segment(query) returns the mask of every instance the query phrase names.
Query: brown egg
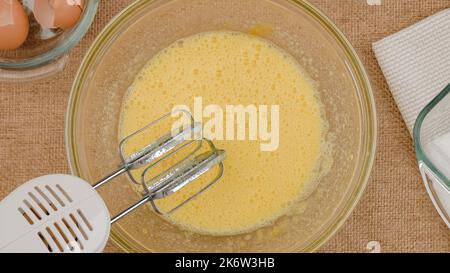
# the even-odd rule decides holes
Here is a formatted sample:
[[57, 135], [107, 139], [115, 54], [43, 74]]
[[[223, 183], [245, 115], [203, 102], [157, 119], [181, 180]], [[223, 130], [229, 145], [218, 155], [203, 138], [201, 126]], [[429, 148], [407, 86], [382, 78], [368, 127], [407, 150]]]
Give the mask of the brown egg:
[[84, 4], [84, 0], [35, 0], [33, 12], [36, 20], [43, 28], [58, 28], [67, 29], [73, 27], [77, 23], [81, 16], [83, 10]]
[[18, 0], [2, 0], [0, 3], [0, 50], [12, 50], [17, 48], [21, 46], [27, 38], [29, 29], [29, 24], [28, 17], [24, 9], [21, 4]]

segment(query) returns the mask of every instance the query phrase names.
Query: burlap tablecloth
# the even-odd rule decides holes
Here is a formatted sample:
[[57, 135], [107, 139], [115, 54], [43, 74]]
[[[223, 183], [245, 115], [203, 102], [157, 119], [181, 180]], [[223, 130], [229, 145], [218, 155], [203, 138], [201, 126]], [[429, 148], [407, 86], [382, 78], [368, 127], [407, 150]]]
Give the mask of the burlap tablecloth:
[[[412, 24], [440, 10], [450, 7], [450, 1], [446, 0], [435, 1], [427, 0], [386, 0], [376, 1], [354, 0], [310, 0], [327, 14], [348, 37], [360, 55], [371, 77], [377, 104], [379, 126], [378, 149], [374, 169], [367, 189], [360, 203], [338, 234], [322, 247], [321, 252], [366, 252], [368, 243], [373, 240], [379, 242], [382, 252], [450, 252], [450, 231], [439, 217], [426, 193], [417, 168], [412, 141], [393, 99], [371, 49], [371, 43]], [[103, 0], [99, 12], [91, 29], [82, 41], [70, 54], [70, 63], [65, 71], [50, 79], [29, 83], [10, 84], [0, 83], [0, 200], [22, 183], [34, 177], [50, 173], [64, 173], [68, 172], [64, 141], [64, 117], [71, 84], [82, 57], [95, 37], [109, 20], [132, 1], [126, 0]], [[105, 251], [120, 251], [111, 242]], [[368, 5], [368, 2], [381, 2], [381, 5]]]

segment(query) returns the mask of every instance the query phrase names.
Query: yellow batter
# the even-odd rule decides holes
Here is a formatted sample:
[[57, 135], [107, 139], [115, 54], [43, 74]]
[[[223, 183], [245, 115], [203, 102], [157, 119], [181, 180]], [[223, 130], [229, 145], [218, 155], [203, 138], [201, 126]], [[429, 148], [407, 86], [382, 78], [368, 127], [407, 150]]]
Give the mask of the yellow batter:
[[[223, 179], [213, 187], [193, 201], [170, 216], [168, 220], [185, 228], [197, 232], [217, 235], [236, 234], [250, 231], [271, 223], [288, 212], [293, 206], [317, 180], [318, 159], [322, 152], [324, 129], [320, 105], [311, 81], [292, 57], [269, 41], [252, 35], [234, 32], [218, 31], [199, 34], [179, 40], [155, 56], [142, 70], [133, 83], [125, 100], [121, 118], [120, 136], [126, 136], [165, 113], [170, 112], [173, 106], [181, 104], [187, 105], [193, 109], [193, 97], [202, 97], [203, 105], [216, 104], [224, 107], [228, 104], [239, 105], [279, 105], [279, 148], [275, 151], [262, 153], [259, 141], [233, 140], [214, 141], [217, 147], [226, 151], [225, 172]], [[163, 206], [170, 206], [180, 201], [181, 195], [167, 201]]]

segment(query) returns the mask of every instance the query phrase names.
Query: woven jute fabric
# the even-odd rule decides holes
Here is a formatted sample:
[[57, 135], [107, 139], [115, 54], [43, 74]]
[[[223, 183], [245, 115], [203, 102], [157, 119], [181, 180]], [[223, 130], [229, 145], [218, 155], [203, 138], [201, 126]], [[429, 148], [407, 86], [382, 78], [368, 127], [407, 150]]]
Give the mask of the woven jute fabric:
[[[376, 1], [356, 0], [310, 0], [334, 21], [349, 39], [358, 52], [370, 75], [377, 106], [379, 127], [378, 146], [374, 168], [367, 188], [361, 201], [339, 232], [320, 249], [321, 252], [367, 252], [370, 246], [379, 246], [382, 252], [450, 252], [450, 231], [439, 217], [427, 195], [419, 174], [411, 139], [371, 49], [371, 44], [380, 39], [450, 6], [449, 0], [434, 1], [428, 0], [380, 0]], [[101, 2], [98, 14], [88, 33], [81, 42], [70, 54], [70, 62], [64, 71], [51, 78], [29, 83], [0, 84], [0, 200], [26, 180], [49, 173], [67, 173], [68, 169], [64, 139], [65, 112], [71, 85], [82, 58], [95, 37], [112, 17], [133, 1], [126, 0], [107, 0]], [[106, 251], [112, 252], [121, 250], [109, 242]]]

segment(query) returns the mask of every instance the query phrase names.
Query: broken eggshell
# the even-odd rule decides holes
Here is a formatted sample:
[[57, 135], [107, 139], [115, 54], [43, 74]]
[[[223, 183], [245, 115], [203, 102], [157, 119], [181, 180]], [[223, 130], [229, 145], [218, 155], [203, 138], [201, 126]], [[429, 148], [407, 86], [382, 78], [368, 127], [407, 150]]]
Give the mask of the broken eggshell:
[[33, 6], [33, 13], [36, 20], [43, 28], [58, 28], [67, 29], [73, 27], [77, 23], [81, 16], [83, 10], [84, 4], [84, 0], [35, 0]]

